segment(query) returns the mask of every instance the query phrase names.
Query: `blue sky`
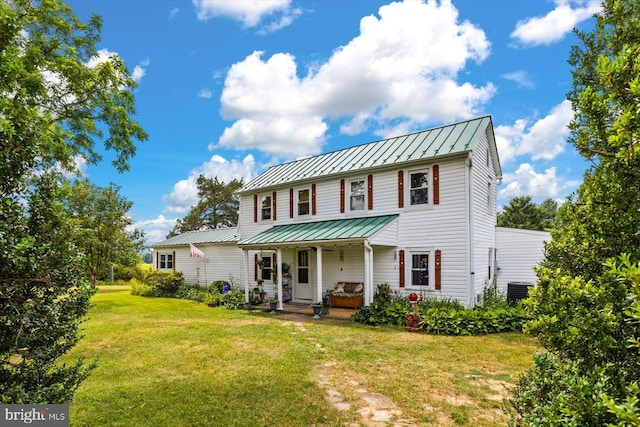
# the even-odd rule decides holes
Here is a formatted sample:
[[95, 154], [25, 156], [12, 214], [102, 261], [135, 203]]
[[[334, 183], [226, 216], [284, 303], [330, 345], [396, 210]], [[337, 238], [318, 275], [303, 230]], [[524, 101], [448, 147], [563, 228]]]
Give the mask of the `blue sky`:
[[103, 16], [101, 54], [119, 54], [140, 85], [135, 91], [138, 120], [149, 134], [149, 141], [139, 144], [129, 172], [119, 175], [109, 163], [109, 153], [99, 166], [82, 166], [83, 173], [98, 185], [120, 184], [122, 194], [134, 204], [130, 214], [136, 227], [145, 232], [148, 244], [161, 240], [197, 200], [195, 181], [199, 173], [226, 181], [236, 178], [250, 180], [272, 164], [489, 114], [493, 119], [504, 179], [498, 190], [498, 205], [505, 205], [514, 196], [531, 195], [538, 202], [548, 198], [561, 200], [578, 187], [587, 164], [566, 141], [572, 112], [566, 97], [572, 82], [568, 59], [571, 46], [578, 42], [570, 29], [589, 30], [593, 24], [592, 15], [600, 10], [598, 0], [472, 0], [391, 2], [371, 0], [250, 0], [240, 1], [222, 0], [71, 0], [67, 2], [84, 22], [93, 13]]

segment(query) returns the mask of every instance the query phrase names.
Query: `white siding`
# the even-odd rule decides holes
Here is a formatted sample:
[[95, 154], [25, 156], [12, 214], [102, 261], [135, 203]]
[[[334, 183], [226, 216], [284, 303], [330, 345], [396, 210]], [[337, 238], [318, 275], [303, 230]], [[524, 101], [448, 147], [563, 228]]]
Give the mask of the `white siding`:
[[[159, 253], [173, 253], [175, 250], [175, 270], [183, 273], [186, 282], [190, 284], [197, 284], [201, 286], [207, 286], [211, 283], [218, 280], [234, 281], [237, 284], [242, 284], [244, 279], [244, 273], [242, 267], [242, 250], [238, 248], [235, 244], [199, 244], [198, 249], [202, 250], [205, 254], [205, 259], [190, 257], [190, 248], [185, 246], [165, 247], [156, 251]], [[169, 271], [166, 268], [161, 271]]]
[[534, 266], [544, 259], [544, 242], [552, 240], [550, 233], [542, 231], [526, 230], [501, 227], [496, 227], [497, 263], [497, 281], [499, 288], [506, 292], [508, 282], [528, 282], [534, 284], [538, 281], [534, 270]]
[[473, 280], [469, 304], [473, 305], [490, 279], [489, 274], [489, 251], [496, 247], [495, 236], [495, 229], [497, 220], [495, 207], [497, 182], [491, 157], [488, 157], [489, 147], [487, 138], [484, 134], [476, 144], [471, 157], [472, 162], [471, 173], [472, 181], [471, 185], [472, 191], [471, 210], [473, 237], [472, 241], [473, 259]]

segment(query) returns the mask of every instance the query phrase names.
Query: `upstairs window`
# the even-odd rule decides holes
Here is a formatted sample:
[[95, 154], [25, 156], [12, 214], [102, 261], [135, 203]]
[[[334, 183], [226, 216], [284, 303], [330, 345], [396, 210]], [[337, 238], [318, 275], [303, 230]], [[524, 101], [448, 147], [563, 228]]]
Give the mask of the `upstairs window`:
[[270, 220], [272, 217], [272, 198], [269, 194], [268, 196], [263, 196], [261, 200], [261, 219], [264, 220]]
[[359, 180], [350, 182], [350, 210], [365, 210], [365, 180]]
[[298, 216], [302, 216], [310, 214], [310, 193], [309, 189], [298, 190]]
[[423, 171], [410, 172], [410, 205], [421, 205], [429, 203], [429, 176], [428, 171]]

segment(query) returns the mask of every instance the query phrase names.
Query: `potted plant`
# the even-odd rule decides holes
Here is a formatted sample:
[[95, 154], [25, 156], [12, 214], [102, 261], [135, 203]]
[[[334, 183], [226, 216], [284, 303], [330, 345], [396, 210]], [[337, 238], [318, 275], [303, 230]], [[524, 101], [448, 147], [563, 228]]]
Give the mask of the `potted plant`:
[[417, 311], [415, 306], [414, 305], [406, 314], [406, 329], [409, 331], [418, 331], [419, 329], [419, 324], [421, 320], [421, 318], [419, 312]]
[[313, 312], [314, 316], [312, 317], [315, 319], [319, 319], [322, 312], [323, 305], [321, 304], [323, 303], [315, 302], [317, 303], [312, 303], [311, 305]]
[[203, 302], [209, 306], [210, 307], [217, 307], [220, 303], [219, 299], [219, 295], [211, 294], [209, 294], [204, 297]]
[[270, 313], [272, 314], [276, 314], [276, 312], [278, 304], [278, 299], [276, 298], [270, 298], [268, 301], [268, 302], [270, 306]]

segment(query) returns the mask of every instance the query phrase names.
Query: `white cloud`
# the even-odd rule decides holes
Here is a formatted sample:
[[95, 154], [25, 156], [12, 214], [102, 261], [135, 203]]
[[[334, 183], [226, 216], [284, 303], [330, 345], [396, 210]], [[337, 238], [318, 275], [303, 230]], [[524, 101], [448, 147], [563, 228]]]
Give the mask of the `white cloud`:
[[214, 17], [226, 17], [241, 22], [244, 28], [251, 28], [255, 27], [268, 17], [273, 17], [274, 21], [266, 25], [261, 31], [263, 33], [272, 32], [291, 24], [295, 18], [301, 14], [301, 10], [291, 6], [291, 0], [248, 0], [240, 1], [218, 0], [192, 0], [199, 20], [207, 20]]
[[557, 176], [557, 171], [555, 167], [551, 167], [545, 170], [541, 173], [536, 172], [533, 166], [528, 163], [522, 163], [514, 173], [508, 173], [503, 175], [503, 184], [507, 187], [498, 191], [498, 199], [502, 200], [509, 199], [520, 196], [530, 196], [534, 199], [548, 199], [546, 198], [558, 199], [568, 191], [574, 189], [579, 183], [578, 181], [570, 180]]
[[113, 56], [118, 57], [118, 54], [107, 49], [99, 49], [93, 57], [92, 56], [85, 65], [89, 68], [93, 69], [99, 64], [109, 61]]
[[513, 72], [504, 74], [503, 73], [502, 77], [508, 80], [512, 81], [516, 83], [520, 86], [531, 89], [535, 88], [535, 85], [526, 72], [522, 70]]
[[560, 40], [568, 33], [579, 23], [590, 18], [596, 13], [601, 11], [601, 0], [555, 0], [556, 7], [552, 11], [541, 17], [532, 17], [518, 22], [515, 29], [510, 36], [516, 39], [521, 43], [527, 45], [532, 45], [551, 44]]
[[197, 188], [196, 181], [199, 175], [203, 175], [208, 178], [212, 178], [217, 176], [220, 181], [228, 183], [234, 179], [244, 179], [246, 182], [255, 176], [255, 158], [251, 155], [247, 155], [243, 160], [228, 160], [219, 155], [213, 155], [210, 160], [198, 168], [191, 171], [189, 177], [179, 181], [175, 184], [171, 193], [163, 196], [162, 201], [167, 205], [165, 212], [185, 214], [190, 208], [198, 202]]
[[169, 16], [169, 20], [171, 20], [180, 12], [180, 8], [176, 7], [175, 7], [171, 9]]
[[208, 99], [212, 98], [213, 94], [211, 90], [208, 88], [202, 88], [198, 93], [198, 97], [201, 98]]
[[133, 72], [131, 76], [133, 80], [139, 83], [146, 73], [146, 68], [150, 63], [150, 62], [149, 58], [144, 58], [139, 64], [135, 66]]
[[138, 229], [144, 232], [145, 237], [145, 241], [148, 245], [157, 243], [161, 241], [165, 240], [166, 236], [173, 228], [176, 224], [178, 218], [166, 218], [161, 213], [157, 218], [149, 220], [144, 220], [136, 222], [131, 225], [131, 229]]
[[[224, 147], [256, 148], [275, 155], [290, 152], [292, 157], [318, 153], [325, 140], [326, 120], [342, 118], [349, 120], [340, 131], [354, 135], [366, 128], [397, 126], [408, 129], [427, 123], [451, 121], [476, 116], [496, 91], [491, 82], [482, 87], [458, 80], [458, 76], [469, 61], [481, 62], [489, 56], [490, 45], [483, 31], [468, 22], [458, 22], [458, 11], [448, 2], [418, 2], [412, 1], [384, 6], [379, 9], [379, 17], [367, 16], [360, 21], [360, 34], [344, 46], [339, 47], [326, 62], [309, 69], [304, 77], [298, 76], [298, 66], [294, 57], [286, 53], [277, 53], [264, 60], [262, 52], [257, 51], [229, 68], [221, 98], [221, 112], [226, 119], [238, 120], [225, 131], [219, 142]], [[295, 129], [294, 134], [282, 134], [286, 129]]]
[[502, 125], [495, 128], [496, 142], [501, 163], [505, 164], [519, 156], [528, 155], [534, 160], [552, 160], [565, 150], [567, 138], [569, 134], [568, 125], [573, 117], [573, 112], [570, 101], [566, 100], [553, 108], [548, 115], [529, 126], [529, 119], [519, 119], [511, 126]]

